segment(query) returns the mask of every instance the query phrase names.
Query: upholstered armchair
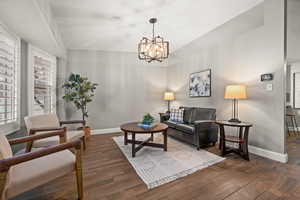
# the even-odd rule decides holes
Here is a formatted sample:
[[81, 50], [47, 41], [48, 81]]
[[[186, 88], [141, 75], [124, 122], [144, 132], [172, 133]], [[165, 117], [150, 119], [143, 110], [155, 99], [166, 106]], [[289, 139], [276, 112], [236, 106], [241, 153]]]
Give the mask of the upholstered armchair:
[[[24, 118], [27, 130], [29, 135], [41, 134], [46, 133], [50, 131], [55, 131], [61, 127], [62, 125], [69, 124], [81, 124], [83, 128], [82, 130], [67, 130], [66, 135], [67, 136], [63, 139], [66, 141], [71, 141], [75, 139], [81, 139], [83, 143], [83, 147], [85, 150], [86, 146], [86, 141], [87, 131], [85, 127], [85, 121], [83, 120], [61, 121], [60, 122], [56, 114], [43, 114], [45, 115], [28, 116]], [[30, 152], [33, 147], [36, 148], [46, 147], [60, 143], [59, 142], [59, 138], [57, 137], [51, 137], [43, 139], [32, 142], [27, 143], [26, 150], [26, 152]]]
[[[0, 136], [0, 200], [5, 200], [16, 196], [64, 175], [71, 172], [76, 171], [78, 195], [78, 199], [83, 200], [83, 194], [82, 171], [81, 154], [81, 140], [74, 140], [70, 142], [58, 144], [50, 147], [37, 149], [34, 151], [13, 156], [10, 145], [29, 142], [54, 136], [59, 137], [60, 142], [63, 142], [65, 137], [65, 128], [58, 129], [60, 130], [52, 132], [24, 137], [11, 140], [7, 140], [5, 136], [1, 135]], [[70, 151], [67, 149], [72, 149], [75, 153], [75, 155]]]

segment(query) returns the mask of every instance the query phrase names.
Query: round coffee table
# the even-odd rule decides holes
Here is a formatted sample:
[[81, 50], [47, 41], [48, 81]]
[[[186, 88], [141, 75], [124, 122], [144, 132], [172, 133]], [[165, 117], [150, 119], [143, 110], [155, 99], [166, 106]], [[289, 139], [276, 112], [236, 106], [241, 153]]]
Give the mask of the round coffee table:
[[[147, 146], [164, 149], [164, 151], [167, 151], [167, 131], [168, 127], [166, 124], [160, 123], [156, 123], [154, 127], [150, 129], [145, 129], [141, 128], [138, 126], [138, 122], [134, 122], [132, 123], [128, 123], [121, 125], [121, 129], [124, 133], [124, 144], [127, 145], [128, 143], [132, 144], [132, 157], [135, 157], [135, 154], [141, 149], [145, 146]], [[164, 140], [163, 144], [153, 143], [153, 134], [155, 134], [156, 133], [163, 133], [164, 139]], [[149, 134], [151, 135], [147, 140], [143, 141], [139, 141], [135, 139], [135, 134]], [[128, 139], [128, 134], [131, 133], [132, 137], [132, 139]], [[138, 145], [137, 147], [134, 145]]]

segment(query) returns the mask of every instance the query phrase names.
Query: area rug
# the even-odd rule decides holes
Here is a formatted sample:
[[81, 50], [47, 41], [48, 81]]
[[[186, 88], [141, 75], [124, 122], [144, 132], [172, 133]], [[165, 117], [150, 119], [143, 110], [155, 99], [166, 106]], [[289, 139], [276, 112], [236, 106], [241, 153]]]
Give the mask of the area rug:
[[[147, 185], [148, 189], [152, 189], [161, 185], [175, 180], [181, 177], [183, 177], [222, 161], [225, 159], [212, 153], [208, 152], [204, 150], [197, 151], [196, 148], [180, 142], [168, 137], [168, 151], [164, 153], [163, 149], [154, 148], [150, 147], [143, 147], [140, 151], [136, 153], [136, 157], [132, 159], [131, 152], [131, 144], [124, 145], [124, 136], [113, 137], [113, 139], [117, 145], [126, 157], [133, 167], [138, 175], [143, 181]], [[154, 138], [154, 142], [162, 143], [163, 139], [162, 136], [157, 134]], [[149, 137], [146, 135], [137, 135], [136, 138], [138, 140], [144, 140]]]

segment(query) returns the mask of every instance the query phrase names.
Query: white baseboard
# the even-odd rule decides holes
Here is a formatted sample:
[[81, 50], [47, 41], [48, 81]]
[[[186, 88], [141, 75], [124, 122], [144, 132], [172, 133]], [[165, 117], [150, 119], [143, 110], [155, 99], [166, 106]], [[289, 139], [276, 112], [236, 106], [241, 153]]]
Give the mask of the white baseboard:
[[109, 128], [107, 129], [95, 129], [91, 131], [92, 136], [93, 135], [104, 134], [116, 133], [121, 132], [120, 128]]
[[[273, 160], [278, 161], [283, 163], [287, 163], [288, 159], [288, 155], [275, 152], [261, 148], [255, 146], [249, 145], [248, 148], [250, 153]], [[98, 129], [92, 130], [92, 135], [105, 134], [116, 133], [121, 132], [120, 128], [110, 128], [106, 129]], [[225, 145], [232, 146], [234, 146], [229, 143]]]
[[288, 154], [286, 153], [284, 154], [275, 152], [261, 148], [255, 146], [249, 145], [249, 152], [260, 156], [263, 157], [267, 158], [284, 163], [287, 163], [288, 161]]
[[[273, 160], [284, 163], [287, 163], [288, 161], [288, 154], [283, 154], [275, 152], [261, 148], [255, 146], [249, 145], [248, 148], [249, 152], [256, 155]], [[227, 143], [226, 146], [233, 147], [237, 148], [238, 147], [236, 143], [235, 145], [233, 144]]]

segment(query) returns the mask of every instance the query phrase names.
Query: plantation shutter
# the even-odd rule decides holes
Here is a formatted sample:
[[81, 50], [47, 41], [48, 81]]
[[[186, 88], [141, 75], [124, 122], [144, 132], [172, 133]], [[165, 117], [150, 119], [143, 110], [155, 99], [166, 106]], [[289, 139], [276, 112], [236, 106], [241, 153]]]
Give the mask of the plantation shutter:
[[8, 124], [13, 122], [17, 122], [18, 114], [18, 100], [17, 95], [18, 90], [17, 86], [18, 80], [17, 76], [19, 61], [18, 63], [19, 53], [19, 39], [9, 34], [0, 23], [0, 125]]
[[52, 113], [56, 113], [56, 58], [41, 50], [37, 48], [31, 46], [30, 49], [31, 53], [30, 54], [31, 58], [29, 59], [31, 67], [30, 73], [33, 77], [33, 81], [30, 85], [32, 95], [30, 99], [31, 106], [31, 110], [30, 115], [35, 115]]

